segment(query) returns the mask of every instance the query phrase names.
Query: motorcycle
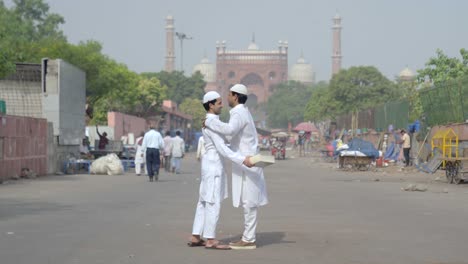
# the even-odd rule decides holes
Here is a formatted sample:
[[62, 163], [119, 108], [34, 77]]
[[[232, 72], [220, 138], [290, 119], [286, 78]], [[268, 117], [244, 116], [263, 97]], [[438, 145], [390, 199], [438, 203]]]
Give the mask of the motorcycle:
[[271, 150], [271, 154], [276, 157], [274, 158], [276, 159], [282, 159], [284, 160], [286, 156], [286, 152], [285, 147], [280, 145], [281, 146], [273, 146]]
[[283, 161], [286, 157], [286, 143], [289, 136], [287, 133], [281, 132], [272, 135], [271, 151], [271, 155], [275, 157], [275, 159], [283, 159]]

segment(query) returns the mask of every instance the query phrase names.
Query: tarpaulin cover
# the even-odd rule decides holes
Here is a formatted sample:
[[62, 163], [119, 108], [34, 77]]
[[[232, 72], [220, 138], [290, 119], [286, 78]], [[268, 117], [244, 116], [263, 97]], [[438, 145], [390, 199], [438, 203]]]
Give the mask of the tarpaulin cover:
[[378, 151], [371, 142], [358, 138], [355, 138], [348, 142], [349, 149], [348, 147], [347, 151], [359, 151], [365, 154], [366, 156], [371, 157], [375, 159], [379, 157], [379, 153]]

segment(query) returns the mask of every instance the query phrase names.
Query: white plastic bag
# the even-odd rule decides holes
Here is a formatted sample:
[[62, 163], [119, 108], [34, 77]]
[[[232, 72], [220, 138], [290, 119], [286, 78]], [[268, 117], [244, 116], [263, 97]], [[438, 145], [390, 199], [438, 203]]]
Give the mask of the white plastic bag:
[[116, 154], [112, 153], [105, 156], [99, 158], [94, 161], [91, 165], [91, 170], [90, 168], [91, 173], [95, 174], [99, 174], [118, 175], [123, 174], [124, 169], [120, 160]]

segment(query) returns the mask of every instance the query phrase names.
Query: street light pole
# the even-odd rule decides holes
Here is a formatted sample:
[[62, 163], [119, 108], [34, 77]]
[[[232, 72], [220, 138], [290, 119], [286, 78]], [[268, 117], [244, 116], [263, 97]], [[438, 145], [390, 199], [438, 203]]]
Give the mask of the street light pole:
[[185, 33], [177, 32], [175, 33], [179, 40], [180, 40], [181, 53], [181, 57], [180, 68], [182, 72], [183, 70], [183, 40], [186, 39], [192, 39], [192, 37], [187, 36]]

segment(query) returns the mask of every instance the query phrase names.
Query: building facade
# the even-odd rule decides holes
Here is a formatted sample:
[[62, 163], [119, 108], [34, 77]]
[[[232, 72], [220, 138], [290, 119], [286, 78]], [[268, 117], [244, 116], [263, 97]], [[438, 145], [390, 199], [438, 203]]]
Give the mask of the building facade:
[[282, 82], [287, 81], [288, 75], [288, 43], [285, 41], [280, 41], [276, 50], [260, 50], [254, 40], [254, 38], [246, 50], [228, 50], [225, 41], [217, 42], [216, 47], [216, 61], [214, 82], [208, 83], [206, 89], [218, 91], [224, 98], [227, 98], [227, 92], [234, 84], [241, 83], [247, 86], [249, 90], [249, 105], [255, 105], [266, 102], [273, 91], [274, 86]]

